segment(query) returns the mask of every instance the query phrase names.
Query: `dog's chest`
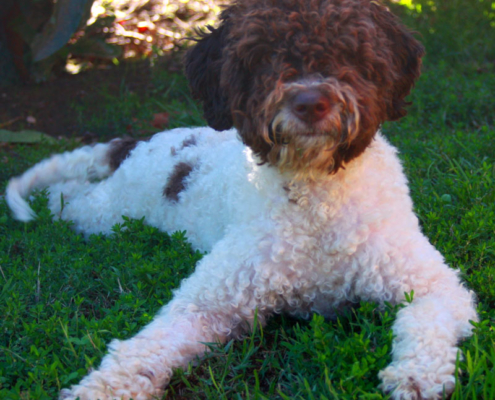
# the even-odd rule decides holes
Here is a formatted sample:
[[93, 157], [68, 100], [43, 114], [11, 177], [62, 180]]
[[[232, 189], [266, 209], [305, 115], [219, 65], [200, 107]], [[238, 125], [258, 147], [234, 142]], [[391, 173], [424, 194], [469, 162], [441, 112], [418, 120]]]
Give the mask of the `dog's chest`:
[[[211, 252], [228, 237], [233, 254], [225, 256], [237, 261], [243, 252], [249, 259], [245, 265], [254, 267], [253, 281], [257, 287], [262, 288], [267, 304], [276, 304], [275, 309], [295, 312], [301, 315], [314, 311], [330, 316], [343, 305], [361, 298], [373, 298], [373, 292], [385, 293], [384, 300], [389, 296], [383, 286], [387, 276], [386, 265], [390, 246], [400, 246], [391, 242], [402, 240], [394, 231], [416, 224], [401, 169], [393, 150], [382, 140], [342, 172], [317, 182], [290, 184], [290, 177], [282, 175], [273, 167], [258, 164], [248, 149], [234, 139], [217, 140], [217, 136], [211, 136], [215, 147], [208, 145], [209, 136], [202, 138], [198, 136], [198, 142], [174, 156], [174, 162], [190, 162], [194, 167], [185, 182], [185, 189], [178, 195], [178, 201], [165, 201], [161, 221], [165, 231], [186, 230], [188, 237], [196, 248]], [[234, 262], [231, 268], [246, 268], [243, 263], [237, 267]], [[390, 238], [390, 243], [381, 242], [382, 237]]]
[[378, 299], [390, 301], [395, 295], [394, 290], [400, 283], [400, 270], [406, 267], [407, 261], [401, 254], [401, 250], [410, 238], [405, 232], [417, 232], [417, 220], [412, 212], [406, 184], [397, 159], [394, 154], [386, 160], [387, 174], [382, 174], [381, 158], [376, 149], [342, 173], [329, 177], [326, 181], [310, 184], [298, 184], [286, 186], [287, 202], [282, 206], [269, 212], [274, 224], [274, 229], [263, 243], [262, 253], [271, 261], [269, 273], [264, 269], [265, 284], [280, 293], [279, 309], [304, 316], [316, 311], [330, 317], [343, 307], [360, 299]]
[[[353, 207], [352, 200], [348, 198], [344, 187], [339, 182], [333, 185], [323, 186], [290, 185], [287, 189], [287, 204], [271, 212], [274, 228], [263, 242], [260, 250], [270, 261], [271, 274], [267, 273], [265, 266], [263, 272], [270, 282], [268, 286], [279, 287], [275, 290], [281, 294], [281, 309], [304, 316], [314, 311], [331, 316], [344, 305], [355, 299], [354, 285], [356, 280], [357, 268], [352, 267], [359, 255], [360, 245], [367, 239], [369, 232], [368, 227], [362, 224], [358, 208]], [[284, 277], [279, 284], [280, 275]]]

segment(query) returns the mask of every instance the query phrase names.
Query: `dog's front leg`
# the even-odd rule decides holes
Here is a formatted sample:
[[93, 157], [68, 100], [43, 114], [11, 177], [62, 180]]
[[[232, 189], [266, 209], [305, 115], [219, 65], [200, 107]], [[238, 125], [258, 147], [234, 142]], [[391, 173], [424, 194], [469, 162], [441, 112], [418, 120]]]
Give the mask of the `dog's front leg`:
[[73, 386], [70, 390], [65, 389], [61, 392], [60, 399], [67, 399], [93, 400], [126, 399], [140, 400], [158, 398], [169, 381], [174, 368], [184, 367], [196, 357], [204, 354], [206, 347], [203, 343], [225, 340], [225, 336], [219, 336], [211, 329], [210, 324], [219, 323], [210, 319], [201, 313], [192, 312], [173, 316], [165, 312], [134, 337], [125, 341], [113, 340], [109, 346], [110, 353], [104, 357], [99, 368], [88, 375], [77, 385]]
[[473, 297], [471, 293], [463, 287], [454, 271], [443, 265], [443, 271], [427, 290], [427, 294], [421, 295], [415, 294], [413, 301], [399, 312], [393, 328], [395, 336], [393, 348], [393, 362], [379, 374], [382, 381], [382, 389], [386, 392], [392, 392], [392, 399], [399, 400], [440, 399], [443, 392], [450, 394], [455, 386], [455, 365], [458, 351], [457, 344], [459, 340], [471, 334], [471, 326], [469, 321], [477, 319]]
[[156, 319], [134, 337], [125, 341], [114, 340], [109, 346], [110, 352], [103, 359], [99, 368], [88, 375], [79, 384], [61, 392], [60, 398], [67, 400], [95, 400], [126, 399], [141, 400], [159, 398], [170, 379], [173, 369], [187, 367], [189, 362], [204, 355], [207, 347], [204, 343], [223, 342], [230, 336], [252, 323], [257, 309], [259, 321], [263, 321], [270, 310], [259, 301], [263, 296], [262, 290], [254, 291], [253, 286], [257, 274], [255, 266], [259, 266], [260, 258], [256, 250], [257, 246], [248, 239], [238, 240], [247, 237], [241, 232], [237, 232], [216, 245], [210, 254], [201, 260], [192, 276], [182, 282], [181, 286], [170, 303], [161, 310]]

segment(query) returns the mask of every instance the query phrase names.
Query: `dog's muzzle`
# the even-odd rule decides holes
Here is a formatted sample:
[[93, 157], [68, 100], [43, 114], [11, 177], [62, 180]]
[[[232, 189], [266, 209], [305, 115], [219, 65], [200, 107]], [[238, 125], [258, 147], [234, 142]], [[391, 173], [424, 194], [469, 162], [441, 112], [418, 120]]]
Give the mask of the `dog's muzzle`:
[[340, 147], [350, 143], [358, 136], [360, 115], [356, 94], [350, 86], [339, 82], [335, 77], [325, 78], [316, 77], [318, 79], [304, 80], [279, 85], [268, 97], [264, 105], [264, 118], [267, 122], [262, 133], [264, 139], [270, 146], [270, 150], [267, 155], [267, 160], [282, 171], [292, 171], [294, 180], [305, 179], [315, 180], [320, 176], [327, 176], [334, 168], [334, 153]]
[[322, 93], [316, 88], [310, 88], [301, 90], [289, 101], [289, 106], [293, 115], [294, 115], [302, 121], [308, 124], [313, 124], [325, 118], [331, 110], [331, 106], [330, 99]]
[[359, 122], [359, 112], [356, 98], [351, 88], [340, 84], [336, 78], [328, 78], [326, 79], [296, 82], [283, 85], [278, 89], [267, 99], [266, 112], [271, 113], [272, 117], [267, 116], [269, 121], [265, 138], [270, 143], [285, 145], [293, 141], [295, 137], [306, 138], [326, 137], [333, 140], [335, 144], [352, 140], [357, 133]]

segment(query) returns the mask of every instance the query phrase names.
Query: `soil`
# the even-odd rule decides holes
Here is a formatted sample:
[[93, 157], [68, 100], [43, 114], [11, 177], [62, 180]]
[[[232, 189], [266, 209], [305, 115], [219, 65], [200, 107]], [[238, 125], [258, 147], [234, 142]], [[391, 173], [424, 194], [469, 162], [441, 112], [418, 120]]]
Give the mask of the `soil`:
[[[130, 91], [144, 96], [151, 84], [152, 70], [149, 61], [134, 62], [120, 64], [122, 65], [90, 70], [74, 75], [65, 74], [49, 81], [39, 84], [30, 84], [0, 87], [0, 129], [6, 129], [14, 131], [25, 129], [33, 129], [57, 137], [83, 136], [86, 132], [81, 132], [77, 124], [77, 114], [73, 107], [75, 100], [90, 98], [92, 102], [88, 102], [96, 111], [102, 100], [102, 86], [106, 87], [112, 92], [118, 93], [124, 83]], [[165, 57], [158, 61], [153, 68], [165, 68], [172, 72], [179, 72], [182, 68], [179, 55]], [[87, 112], [91, 112], [90, 108]]]

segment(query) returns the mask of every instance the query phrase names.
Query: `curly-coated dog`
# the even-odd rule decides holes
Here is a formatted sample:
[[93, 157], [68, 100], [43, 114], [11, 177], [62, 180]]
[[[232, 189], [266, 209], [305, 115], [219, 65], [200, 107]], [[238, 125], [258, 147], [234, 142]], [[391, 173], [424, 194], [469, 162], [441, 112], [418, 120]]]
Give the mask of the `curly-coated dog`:
[[423, 47], [386, 7], [370, 0], [238, 0], [221, 12], [221, 25], [202, 34], [186, 57], [186, 72], [194, 95], [203, 103], [205, 117], [212, 128], [184, 128], [158, 134], [146, 143], [120, 139], [52, 157], [9, 182], [7, 200], [18, 220], [30, 220], [34, 215], [24, 199], [34, 188], [49, 187], [51, 211], [58, 217], [73, 220], [75, 229], [83, 233], [108, 232], [124, 215], [142, 219], [164, 231], [185, 230], [194, 247], [208, 252], [188, 279], [184, 280], [169, 304], [163, 308], [153, 322], [128, 341], [113, 341], [99, 368], [60, 395], [62, 399], [149, 399], [162, 393], [175, 368], [184, 367], [207, 350], [205, 343], [241, 336], [257, 316], [263, 324], [271, 314], [283, 312], [307, 318], [315, 311], [329, 317], [360, 300], [399, 303], [414, 289], [414, 301], [399, 311], [394, 326], [393, 362], [379, 374], [382, 389], [396, 399], [436, 399], [453, 390], [458, 341], [471, 333], [470, 320], [477, 319], [472, 295], [421, 232], [396, 151], [379, 132], [380, 124], [405, 116], [405, 99], [420, 73]]

